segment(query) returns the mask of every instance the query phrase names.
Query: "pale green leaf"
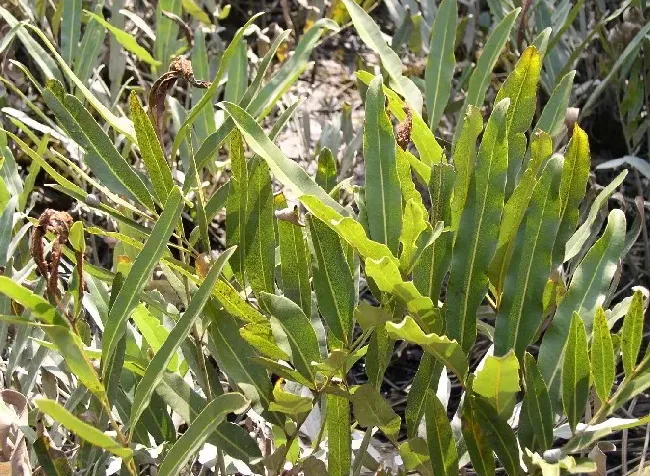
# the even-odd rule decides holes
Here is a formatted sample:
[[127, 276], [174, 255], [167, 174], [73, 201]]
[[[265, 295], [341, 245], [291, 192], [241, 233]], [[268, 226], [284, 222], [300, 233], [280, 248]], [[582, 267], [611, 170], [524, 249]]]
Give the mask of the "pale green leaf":
[[587, 338], [584, 322], [578, 313], [574, 312], [564, 354], [564, 361], [562, 371], [562, 399], [564, 410], [568, 418], [572, 431], [576, 432], [577, 425], [584, 414], [589, 395], [589, 384], [590, 374]]

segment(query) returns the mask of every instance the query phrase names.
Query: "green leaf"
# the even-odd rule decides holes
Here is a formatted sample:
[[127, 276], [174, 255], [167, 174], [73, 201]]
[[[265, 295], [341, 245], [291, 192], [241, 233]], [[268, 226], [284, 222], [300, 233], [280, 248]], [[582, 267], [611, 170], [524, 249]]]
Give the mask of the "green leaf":
[[163, 72], [166, 71], [169, 65], [169, 59], [176, 51], [179, 45], [178, 38], [179, 26], [175, 21], [167, 17], [162, 13], [165, 11], [172, 13], [180, 17], [182, 14], [182, 0], [162, 0], [156, 3], [155, 21], [156, 20], [155, 26], [156, 36], [154, 46], [154, 56], [162, 62], [162, 67], [157, 68]]
[[50, 80], [47, 88], [44, 92], [44, 98], [49, 107], [53, 110], [69, 134], [86, 152], [84, 159], [92, 171], [104, 184], [119, 187], [118, 191], [134, 198], [147, 207], [153, 210], [153, 200], [148, 190], [140, 177], [117, 150], [109, 138], [92, 116], [75, 96], [65, 93], [62, 85], [54, 80]]
[[[197, 416], [206, 405], [206, 400], [192, 389], [179, 374], [166, 373], [155, 391], [173, 411], [188, 425], [195, 421]], [[219, 425], [215, 426], [212, 434], [206, 441], [223, 450], [228, 455], [245, 462], [253, 467], [251, 463], [261, 457], [261, 453], [254, 439], [240, 426], [223, 420]]]
[[136, 55], [137, 58], [153, 66], [160, 66], [162, 62], [155, 60], [147, 50], [137, 43], [136, 38], [128, 33], [112, 25], [100, 16], [84, 9], [84, 13], [94, 19], [107, 29], [126, 50]]
[[326, 394], [326, 429], [328, 437], [328, 474], [335, 476], [349, 476], [351, 464], [351, 452], [350, 409], [348, 400], [343, 397], [331, 394]]
[[[233, 38], [222, 55], [219, 63], [219, 67], [216, 76], [197, 104], [194, 105], [187, 115], [177, 134], [172, 147], [172, 152], [171, 156], [174, 157], [180, 146], [181, 142], [185, 139], [187, 131], [191, 126], [207, 104], [211, 103], [213, 97], [217, 92], [222, 78], [225, 73], [233, 56], [238, 51], [237, 44], [241, 41], [245, 31], [263, 13], [258, 13], [251, 16], [245, 24], [237, 30]], [[197, 165], [201, 165], [199, 161], [197, 157]]]
[[599, 231], [593, 229], [597, 216], [613, 193], [616, 191], [623, 181], [627, 174], [627, 170], [623, 170], [617, 177], [599, 192], [592, 204], [586, 219], [571, 237], [566, 244], [564, 262], [566, 262], [579, 254], [583, 246], [592, 235]]
[[231, 266], [235, 275], [242, 285], [245, 285], [244, 274], [244, 263], [247, 249], [246, 238], [246, 221], [248, 202], [248, 171], [241, 134], [236, 129], [231, 135], [229, 149], [231, 164], [231, 175], [226, 207], [226, 246], [237, 246], [237, 249], [231, 261]]
[[269, 410], [290, 415], [294, 421], [299, 421], [300, 418], [311, 411], [313, 407], [312, 398], [299, 396], [282, 390], [280, 385], [280, 381], [278, 381], [275, 386], [273, 392], [273, 401], [270, 402]]
[[[131, 318], [142, 335], [153, 355], [159, 351], [165, 341], [169, 336], [169, 331], [163, 326], [158, 317], [154, 317], [149, 311], [144, 304], [139, 304], [131, 314]], [[166, 368], [171, 372], [178, 372], [178, 355], [173, 354]]]
[[79, 221], [74, 222], [70, 229], [69, 236], [69, 241], [73, 249], [77, 252], [84, 253], [86, 248], [86, 244], [85, 242], [83, 222]]
[[130, 427], [134, 428], [142, 413], [149, 404], [151, 397], [162, 378], [178, 348], [188, 335], [192, 327], [201, 314], [206, 303], [211, 296], [213, 288], [224, 266], [235, 250], [230, 248], [221, 254], [212, 266], [210, 271], [201, 285], [190, 301], [186, 311], [178, 321], [147, 367], [144, 375], [137, 386], [129, 420]]
[[374, 386], [370, 384], [363, 384], [352, 395], [353, 413], [359, 425], [367, 428], [378, 427], [390, 439], [396, 443], [400, 426], [400, 418], [392, 409], [388, 403]]
[[124, 332], [124, 326], [139, 298], [139, 294], [149, 279], [150, 273], [157, 264], [167, 248], [168, 241], [176, 225], [183, 207], [183, 198], [179, 188], [173, 188], [166, 202], [164, 211], [152, 230], [143, 250], [137, 257], [116, 299], [111, 308], [103, 337], [102, 360], [104, 366], [102, 372], [104, 379], [111, 371], [106, 364], [111, 359], [119, 340]]
[[540, 298], [543, 294], [552, 265], [552, 255], [554, 240], [559, 224], [559, 189], [562, 172], [562, 159], [558, 157], [550, 160], [545, 167], [540, 180], [535, 187], [523, 225], [519, 229], [514, 246], [513, 256], [506, 275], [502, 302], [497, 314], [495, 328], [495, 355], [504, 355], [513, 348], [518, 358], [522, 358], [527, 346], [533, 342], [543, 319], [543, 302]]
[[547, 389], [536, 362], [533, 356], [526, 352], [524, 356], [524, 379], [526, 391], [521, 409], [518, 435], [521, 447], [544, 450], [551, 448], [553, 441], [553, 414], [550, 400]]
[[[545, 161], [553, 154], [553, 145], [552, 138], [547, 134], [538, 130], [534, 135], [530, 148], [529, 163], [519, 182], [505, 204], [497, 244], [497, 250], [490, 266], [489, 273], [490, 280], [494, 287], [499, 304], [502, 297], [504, 284], [515, 246], [517, 243], [516, 236], [528, 211], [531, 200], [540, 179], [540, 170], [545, 165]], [[553, 235], [555, 239], [556, 230]], [[547, 170], [547, 175], [551, 170]]]
[[465, 204], [474, 172], [476, 159], [476, 147], [477, 139], [483, 128], [483, 119], [479, 108], [470, 105], [462, 118], [462, 131], [457, 142], [455, 144], [453, 154], [453, 163], [456, 170], [456, 177], [451, 205], [451, 225], [453, 230], [457, 231]]
[[321, 357], [317, 337], [311, 321], [297, 304], [283, 296], [278, 296], [263, 292], [260, 296], [261, 305], [268, 313], [279, 321], [288, 338], [292, 356], [291, 361], [296, 369], [312, 383], [315, 379], [315, 372], [311, 362], [321, 362]]
[[511, 193], [515, 185], [527, 147], [527, 139], [525, 134], [530, 127], [537, 104], [537, 89], [540, 78], [542, 59], [535, 46], [529, 46], [521, 55], [513, 71], [508, 77], [496, 96], [495, 103], [499, 103], [504, 98], [510, 98], [511, 102], [508, 111], [508, 165], [507, 196]]
[[19, 284], [7, 276], [0, 276], [0, 292], [27, 309], [36, 317], [47, 324], [63, 324], [64, 322], [62, 317], [58, 315], [56, 308], [43, 298], [25, 287]]
[[70, 431], [80, 438], [94, 445], [104, 449], [125, 460], [129, 460], [133, 456], [133, 452], [130, 448], [126, 448], [122, 446], [115, 440], [98, 429], [80, 420], [62, 406], [55, 401], [43, 398], [38, 398], [33, 401], [40, 410], [64, 426]]
[[575, 434], [578, 423], [584, 414], [585, 408], [589, 395], [589, 383], [590, 375], [587, 336], [584, 323], [578, 313], [574, 311], [564, 355], [564, 361], [562, 371], [562, 398], [563, 406], [572, 430]]
[[[440, 295], [443, 281], [451, 263], [453, 238], [453, 232], [444, 232], [433, 243], [424, 250], [413, 270], [413, 283], [421, 293], [437, 302]], [[456, 177], [455, 170], [451, 165], [441, 163], [432, 165], [432, 171], [429, 183], [429, 192], [431, 200], [430, 222], [433, 226], [437, 222], [443, 222], [445, 226], [451, 226], [451, 200], [453, 188]]]
[[186, 431], [170, 449], [158, 469], [158, 474], [162, 476], [170, 476], [180, 474], [181, 468], [185, 465], [192, 455], [199, 451], [203, 444], [216, 426], [224, 420], [229, 412], [239, 414], [245, 411], [248, 406], [248, 401], [240, 393], [228, 393], [217, 397], [209, 403], [189, 426]]
[[335, 210], [322, 202], [318, 197], [309, 195], [304, 195], [299, 199], [312, 214], [331, 228], [344, 240], [358, 252], [363, 258], [379, 260], [386, 257], [396, 266], [398, 266], [398, 261], [386, 245], [374, 241], [368, 238], [362, 225], [358, 221], [351, 217], [345, 217]]
[[241, 230], [245, 235], [245, 247], [244, 268], [251, 287], [256, 294], [263, 292], [273, 293], [275, 289], [274, 281], [275, 255], [275, 238], [272, 184], [268, 166], [263, 160], [256, 158], [250, 161], [248, 165], [248, 176], [246, 213], [244, 217], [245, 228]]
[[379, 290], [392, 294], [400, 300], [405, 306], [409, 312], [428, 328], [433, 331], [440, 331], [442, 324], [439, 314], [439, 309], [434, 305], [432, 300], [426, 296], [422, 296], [411, 281], [404, 281], [401, 276], [399, 269], [388, 258], [384, 258], [378, 261], [368, 258], [365, 263], [367, 276], [374, 281]]
[[106, 393], [105, 388], [100, 381], [96, 371], [83, 349], [84, 349], [83, 343], [78, 335], [73, 333], [66, 327], [56, 325], [43, 328], [49, 337], [55, 345], [58, 351], [64, 358], [69, 368], [84, 386], [99, 398], [106, 398]]
[[[209, 330], [215, 345], [216, 351], [215, 359], [217, 359], [219, 366], [242, 391], [251, 402], [255, 411], [261, 414], [267, 409], [271, 401], [272, 385], [266, 370], [252, 360], [256, 355], [254, 349], [240, 336], [237, 321], [231, 316], [222, 310], [210, 309], [210, 304], [205, 308], [210, 310], [212, 321]], [[271, 418], [276, 423], [278, 418]]]
[[61, 19], [60, 42], [61, 56], [68, 65], [72, 65], [78, 50], [79, 45], [79, 41], [81, 34], [82, 0], [63, 0], [63, 11]]
[[368, 347], [365, 365], [365, 369], [368, 380], [375, 388], [379, 389], [383, 382], [385, 372], [388, 366], [394, 350], [394, 340], [391, 339], [385, 327], [377, 327], [372, 333]]
[[[492, 78], [492, 72], [503, 48], [510, 35], [510, 33], [521, 8], [517, 8], [506, 15], [492, 31], [489, 36], [470, 78], [467, 94], [459, 117], [464, 117], [468, 107], [473, 106], [479, 107], [484, 103], [486, 93]], [[464, 127], [457, 127], [454, 136], [453, 144], [456, 144], [461, 132]]]
[[[412, 110], [412, 124], [411, 139], [419, 153], [421, 161], [416, 161], [424, 166], [428, 166], [442, 161], [445, 156], [442, 149], [431, 130], [418, 112]], [[391, 113], [398, 121], [403, 122], [406, 118], [406, 113], [404, 108], [408, 105], [393, 90], [384, 85], [383, 90], [388, 102], [388, 107]], [[364, 84], [368, 85], [373, 81], [375, 77], [372, 73], [365, 71], [357, 71], [356, 75]]]
[[566, 295], [558, 307], [552, 322], [546, 331], [539, 351], [538, 364], [549, 389], [549, 394], [555, 410], [559, 409], [561, 372], [564, 349], [569, 333], [573, 313], [578, 312], [585, 324], [587, 335], [591, 335], [592, 321], [598, 306], [604, 301], [617, 267], [624, 245], [626, 221], [623, 212], [619, 210], [614, 210], [609, 214], [607, 227], [601, 237], [589, 251], [576, 269]]
[[[610, 395], [615, 377], [615, 357], [611, 334], [607, 323], [607, 319], [603, 308], [599, 307], [595, 313], [593, 335], [591, 343], [591, 368], [596, 392], [601, 402], [606, 402]], [[626, 343], [624, 338], [623, 343]]]
[[403, 66], [399, 57], [390, 47], [384, 39], [381, 31], [370, 15], [359, 5], [352, 0], [343, 0], [352, 20], [354, 26], [363, 42], [380, 56], [382, 64], [391, 79], [392, 87], [405, 98], [407, 103], [419, 114], [421, 113], [423, 100], [420, 92], [416, 85], [409, 79], [402, 75]]
[[389, 335], [394, 339], [401, 339], [421, 346], [423, 350], [430, 353], [463, 381], [467, 375], [468, 369], [468, 362], [467, 357], [457, 342], [449, 339], [445, 336], [439, 336], [435, 334], [425, 334], [412, 317], [406, 316], [402, 322], [398, 323], [390, 322], [386, 323], [386, 329]]
[[[278, 239], [281, 263], [282, 287], [284, 295], [300, 306], [306, 315], [311, 317], [311, 287], [309, 277], [309, 257], [302, 226], [300, 226], [300, 212], [296, 206], [291, 212], [291, 218], [286, 220], [277, 219]], [[282, 210], [287, 209], [287, 203], [283, 193], [280, 193], [274, 197], [276, 215]]]
[[488, 283], [487, 270], [495, 252], [504, 200], [507, 171], [508, 150], [507, 131], [507, 113], [510, 100], [506, 98], [496, 105], [489, 119], [477, 157], [477, 166], [469, 188], [468, 198], [460, 222], [456, 241], [454, 247], [454, 258], [452, 262], [448, 288], [447, 334], [452, 338], [457, 340], [465, 351], [469, 351], [476, 338], [476, 316], [478, 308], [486, 295]]
[[171, 171], [163, 152], [162, 147], [149, 117], [142, 107], [134, 90], [130, 96], [130, 106], [136, 134], [138, 146], [140, 149], [143, 161], [153, 185], [156, 197], [160, 203], [164, 203], [167, 199], [174, 185]]
[[519, 452], [516, 438], [511, 428], [505, 419], [495, 414], [491, 405], [487, 402], [476, 396], [467, 396], [465, 397], [473, 400], [473, 406], [477, 420], [490, 444], [490, 446], [499, 459], [501, 464], [509, 476], [515, 476], [521, 473], [521, 469], [519, 461]]
[[570, 71], [559, 81], [552, 94], [542, 111], [542, 113], [534, 129], [539, 129], [547, 133], [553, 137], [557, 137], [561, 130], [566, 118], [566, 113], [570, 98], [574, 79], [576, 71]]
[[572, 137], [567, 147], [560, 189], [561, 206], [560, 211], [560, 227], [557, 234], [553, 255], [553, 263], [560, 263], [565, 254], [565, 248], [569, 239], [574, 232], [579, 218], [579, 206], [584, 196], [590, 168], [590, 159], [589, 144], [587, 135], [579, 126], [575, 125]]
[[195, 0], [182, 0], [183, 11], [184, 10], [193, 17], [195, 18], [205, 25], [211, 25], [210, 17], [201, 7]]
[[474, 392], [482, 397], [493, 407], [498, 417], [507, 420], [512, 414], [516, 401], [516, 396], [520, 390], [519, 383], [519, 361], [512, 350], [502, 357], [488, 356], [484, 363], [483, 368], [477, 372], [476, 377], [473, 382], [472, 388]]
[[623, 321], [621, 349], [624, 369], [626, 376], [631, 374], [636, 365], [639, 352], [643, 338], [644, 316], [644, 299], [641, 291], [637, 290], [634, 295]]
[[426, 432], [430, 459], [434, 474], [438, 475], [455, 476], [458, 474], [458, 454], [456, 446], [456, 442], [454, 438], [451, 425], [448, 419], [446, 409], [432, 390], [427, 391], [425, 416], [426, 420]]
[[402, 458], [405, 471], [412, 472], [421, 476], [433, 476], [433, 470], [432, 469], [426, 440], [420, 437], [414, 437], [402, 443], [399, 447], [399, 451]]
[[466, 394], [463, 402], [461, 418], [461, 430], [471, 461], [474, 471], [480, 476], [493, 476], [495, 473], [495, 464], [492, 449], [493, 445], [479, 423], [479, 416], [476, 409], [476, 399]]
[[238, 106], [231, 103], [220, 103], [221, 107], [226, 110], [234, 121], [252, 150], [266, 161], [273, 175], [286, 187], [290, 189], [300, 198], [304, 195], [313, 195], [342, 215], [349, 214], [321, 188], [308, 175], [296, 162], [287, 158], [284, 154], [266, 135], [259, 124], [245, 111]]
[[[312, 52], [318, 43], [324, 30], [338, 30], [336, 23], [327, 18], [321, 18], [314, 23], [301, 37], [293, 51], [293, 55], [288, 59], [264, 86], [257, 93], [259, 85], [266, 75], [264, 70], [259, 70], [253, 83], [258, 85], [250, 91], [255, 97], [251, 99], [248, 110], [255, 117], [265, 117], [276, 104], [279, 99], [299, 77], [308, 66]], [[270, 62], [276, 55], [271, 48], [267, 54]], [[290, 33], [289, 29], [285, 33]]]
[[316, 296], [319, 311], [332, 334], [347, 348], [351, 344], [353, 325], [353, 312], [356, 298], [354, 290], [353, 277], [339, 236], [318, 219], [308, 214], [307, 219], [315, 258], [312, 269], [314, 291]]
[[[228, 73], [228, 79], [225, 88], [224, 99], [229, 102], [238, 103], [240, 102], [248, 85], [248, 62], [247, 55], [248, 45], [240, 41], [236, 49], [233, 61], [229, 64]], [[209, 112], [213, 113], [211, 106]]]
[[430, 129], [435, 132], [450, 96], [453, 75], [455, 67], [455, 59], [454, 52], [456, 32], [456, 27], [458, 19], [458, 8], [456, 0], [444, 0], [440, 5], [434, 19], [425, 74], [425, 95]]
[[405, 412], [405, 418], [408, 436], [412, 438], [417, 434], [418, 428], [422, 418], [424, 416], [428, 390], [435, 392], [437, 388], [440, 376], [445, 366], [429, 353], [425, 353], [422, 357], [408, 394]]
[[418, 240], [422, 234], [427, 228], [428, 223], [426, 219], [427, 215], [426, 208], [419, 202], [414, 199], [410, 199], [405, 203], [402, 221], [403, 224], [399, 240], [401, 244], [400, 267], [404, 272], [408, 272], [415, 256], [418, 250]]
[[578, 452], [586, 448], [592, 447], [595, 443], [609, 435], [627, 429], [632, 428], [650, 423], [650, 415], [643, 418], [620, 418], [614, 417], [594, 425], [587, 425], [581, 426], [580, 433], [576, 437], [571, 439], [563, 449], [567, 452]]
[[366, 116], [364, 128], [365, 188], [365, 193], [368, 215], [368, 223], [371, 239], [387, 245], [393, 254], [397, 254], [401, 225], [401, 214], [394, 212], [402, 208], [401, 195], [396, 165], [396, 145], [391, 122], [385, 112], [385, 97], [382, 90], [382, 78], [380, 74], [371, 83], [366, 94]]
[[633, 57], [636, 55], [644, 39], [650, 31], [650, 23], [643, 26], [636, 34], [632, 40], [628, 42], [626, 47], [623, 52], [619, 55], [615, 63], [608, 70], [607, 76], [602, 80], [591, 94], [582, 109], [581, 114], [586, 115], [591, 112], [601, 94], [613, 79], [618, 77], [618, 72], [621, 67]]
[[[126, 136], [132, 142], [136, 142], [133, 124], [127, 117], [117, 117], [105, 106], [101, 102], [92, 92], [85, 87], [84, 82], [78, 78], [58, 53], [56, 47], [52, 44], [44, 33], [37, 27], [27, 24], [26, 26], [32, 29], [39, 37], [43, 43], [49, 50], [61, 67], [64, 72], [83, 96], [104, 119], [115, 129]], [[54, 79], [59, 79], [56, 75]], [[48, 58], [48, 55], [43, 56]], [[0, 14], [2, 9], [0, 7]]]
[[329, 194], [337, 182], [337, 164], [332, 152], [329, 148], [325, 147], [320, 152], [318, 158], [318, 165], [315, 179], [317, 184]]
[[[193, 71], [195, 78], [206, 79], [210, 76], [210, 68], [204, 30], [200, 27], [195, 29], [194, 39], [194, 43], [192, 47], [191, 58]], [[196, 121], [194, 123], [194, 129], [198, 143], [202, 144], [205, 139], [210, 135], [216, 132], [216, 124], [214, 112], [214, 106], [211, 101], [204, 105], [202, 109], [197, 115]], [[206, 93], [206, 89], [196, 88], [192, 88], [192, 106], [198, 104]], [[225, 84], [228, 87], [229, 82]]]

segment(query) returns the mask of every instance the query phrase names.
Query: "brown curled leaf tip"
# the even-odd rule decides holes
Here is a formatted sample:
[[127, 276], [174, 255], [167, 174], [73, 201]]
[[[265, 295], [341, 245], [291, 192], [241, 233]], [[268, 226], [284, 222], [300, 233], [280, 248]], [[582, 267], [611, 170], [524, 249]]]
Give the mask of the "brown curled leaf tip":
[[[73, 222], [72, 218], [67, 212], [63, 212], [50, 209], [46, 209], [40, 216], [38, 220], [38, 225], [35, 227], [31, 247], [31, 254], [42, 276], [46, 279], [47, 285], [47, 293], [58, 303], [59, 298], [58, 283], [58, 269], [62, 253], [62, 248], [64, 244], [68, 239], [70, 228]], [[45, 255], [43, 237], [49, 232], [53, 233], [55, 238], [49, 260]]]
[[412, 111], [410, 107], [406, 106], [404, 108], [406, 115], [405, 120], [398, 124], [396, 131], [396, 143], [405, 151], [411, 139], [412, 127]]
[[187, 40], [190, 49], [193, 45], [193, 33], [191, 29], [187, 23], [180, 17], [172, 12], [167, 11], [163, 9], [162, 15], [177, 23]]
[[157, 133], [160, 140], [162, 140], [163, 126], [163, 117], [165, 109], [165, 99], [176, 83], [179, 79], [183, 79], [195, 88], [207, 89], [213, 84], [209, 81], [197, 80], [194, 75], [192, 65], [188, 58], [181, 56], [177, 56], [170, 65], [169, 70], [157, 79], [152, 86], [149, 96], [149, 110]]

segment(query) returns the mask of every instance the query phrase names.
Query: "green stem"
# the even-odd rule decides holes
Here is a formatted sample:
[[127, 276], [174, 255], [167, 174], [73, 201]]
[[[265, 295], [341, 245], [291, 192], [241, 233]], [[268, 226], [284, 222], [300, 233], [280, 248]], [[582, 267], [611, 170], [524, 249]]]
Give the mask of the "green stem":
[[352, 472], [353, 476], [359, 476], [361, 470], [363, 465], [363, 458], [367, 451], [372, 435], [373, 427], [368, 427], [364, 435], [359, 451], [356, 456], [353, 465]]

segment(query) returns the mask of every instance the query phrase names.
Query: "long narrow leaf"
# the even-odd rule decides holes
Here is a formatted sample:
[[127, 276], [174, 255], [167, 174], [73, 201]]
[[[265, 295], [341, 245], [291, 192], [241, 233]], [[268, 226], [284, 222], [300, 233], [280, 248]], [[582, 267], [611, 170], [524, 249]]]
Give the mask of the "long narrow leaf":
[[179, 188], [173, 188], [165, 204], [165, 208], [159, 220], [154, 227], [144, 249], [137, 257], [110, 311], [103, 338], [102, 359], [104, 366], [102, 371], [105, 379], [111, 369], [105, 364], [110, 361], [124, 330], [124, 326], [137, 301], [139, 293], [144, 287], [149, 278], [151, 272], [160, 259], [167, 248], [168, 240], [176, 225], [183, 207], [183, 198]]
[[497, 104], [490, 117], [478, 154], [475, 174], [470, 184], [469, 194], [459, 227], [458, 236], [455, 243], [448, 288], [447, 334], [453, 339], [457, 339], [464, 350], [469, 351], [476, 338], [476, 313], [486, 294], [488, 282], [487, 271], [496, 248], [496, 243], [503, 206], [507, 172], [508, 148], [507, 135], [507, 113], [510, 99], [506, 98]]
[[235, 250], [230, 247], [216, 260], [201, 286], [191, 300], [186, 311], [174, 327], [165, 341], [148, 366], [143, 377], [137, 386], [129, 422], [130, 427], [134, 428], [142, 413], [149, 403], [152, 396], [177, 349], [188, 335], [193, 324], [200, 316], [204, 306], [212, 294], [212, 290], [224, 266]]

